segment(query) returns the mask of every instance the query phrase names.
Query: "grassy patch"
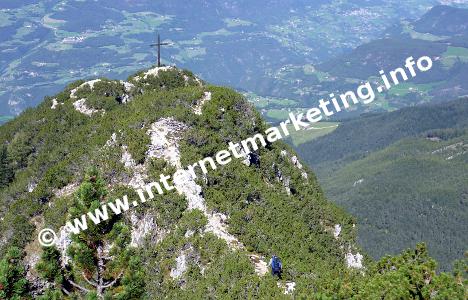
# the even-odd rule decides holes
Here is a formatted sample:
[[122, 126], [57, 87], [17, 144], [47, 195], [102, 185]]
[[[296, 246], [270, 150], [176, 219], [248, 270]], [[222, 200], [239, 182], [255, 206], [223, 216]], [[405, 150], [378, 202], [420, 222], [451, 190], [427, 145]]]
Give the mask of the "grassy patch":
[[153, 32], [155, 27], [157, 28], [163, 24], [167, 23], [171, 21], [173, 17], [171, 16], [162, 15], [150, 12], [139, 12], [133, 13], [123, 12], [126, 19], [122, 24], [122, 29], [129, 29], [128, 34], [137, 34], [143, 32]]
[[216, 31], [210, 32], [203, 32], [198, 35], [198, 37], [204, 39], [202, 38], [213, 36], [228, 36], [234, 34], [234, 33], [227, 30], [223, 28], [221, 29]]
[[249, 26], [253, 24], [252, 22], [244, 20], [238, 19], [237, 18], [235, 19], [227, 18], [223, 20], [225, 22], [226, 26], [230, 28], [230, 27], [245, 26]]
[[294, 129], [293, 125], [289, 125], [288, 127], [290, 134], [290, 140], [294, 146], [298, 146], [305, 143], [332, 132], [339, 126], [339, 122], [320, 122], [314, 124], [309, 128], [298, 131]]
[[267, 111], [266, 116], [272, 119], [274, 119], [280, 121], [285, 120], [289, 118], [289, 111], [285, 109], [272, 109]]
[[247, 92], [249, 93], [244, 93], [244, 95], [247, 99], [247, 100], [255, 105], [255, 107], [259, 108], [276, 107], [293, 107], [295, 106], [297, 102], [293, 100], [284, 98], [268, 97], [260, 96], [252, 92]]
[[407, 22], [403, 22], [404, 27], [403, 30], [404, 33], [408, 33], [413, 39], [417, 39], [429, 41], [439, 41], [447, 38], [448, 37], [434, 35], [429, 33], [422, 33], [415, 31], [411, 25]]
[[180, 49], [182, 50], [178, 54], [174, 56], [177, 61], [184, 62], [189, 61], [196, 57], [206, 55], [206, 48], [198, 47], [187, 47], [189, 48]]
[[421, 93], [425, 94], [433, 88], [433, 84], [423, 84], [403, 83], [398, 84], [400, 85], [394, 86], [387, 92], [391, 95], [400, 96], [404, 96], [410, 93]]
[[328, 73], [317, 70], [313, 65], [309, 64], [308, 64], [303, 67], [303, 71], [304, 75], [315, 75], [317, 79], [321, 82], [329, 81], [333, 81]]
[[467, 48], [459, 47], [454, 47], [450, 46], [446, 49], [448, 50], [442, 54], [442, 61], [443, 65], [449, 68], [450, 68], [459, 60], [462, 62], [468, 62], [468, 50]]
[[58, 28], [62, 25], [66, 23], [66, 21], [64, 20], [55, 19], [50, 17], [50, 13], [49, 15], [44, 16], [42, 20], [42, 25], [45, 27], [53, 30]]

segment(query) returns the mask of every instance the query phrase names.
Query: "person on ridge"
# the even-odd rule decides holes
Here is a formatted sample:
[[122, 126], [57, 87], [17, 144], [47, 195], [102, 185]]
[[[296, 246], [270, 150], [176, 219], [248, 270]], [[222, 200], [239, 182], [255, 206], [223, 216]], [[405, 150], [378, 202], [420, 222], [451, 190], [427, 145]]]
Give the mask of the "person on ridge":
[[277, 275], [279, 279], [282, 279], [282, 264], [280, 259], [275, 255], [277, 254], [273, 254], [268, 265], [272, 267], [271, 268], [272, 276], [273, 276]]

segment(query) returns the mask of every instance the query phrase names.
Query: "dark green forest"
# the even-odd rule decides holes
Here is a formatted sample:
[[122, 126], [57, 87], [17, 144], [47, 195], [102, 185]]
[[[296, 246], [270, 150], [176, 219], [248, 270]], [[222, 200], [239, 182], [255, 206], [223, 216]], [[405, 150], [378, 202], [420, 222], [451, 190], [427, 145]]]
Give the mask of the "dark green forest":
[[413, 107], [389, 113], [373, 114], [364, 115], [360, 118], [344, 122], [332, 133], [300, 146], [298, 151], [304, 159], [317, 173], [321, 183], [329, 198], [347, 209], [352, 215], [356, 216], [360, 224], [358, 238], [361, 245], [374, 257], [380, 257], [388, 253], [396, 253], [420, 241], [425, 241], [432, 255], [439, 260], [441, 268], [445, 270], [451, 269], [453, 260], [461, 258], [466, 250], [468, 232], [467, 191], [468, 158], [467, 154], [468, 122], [468, 100], [463, 98], [442, 104]]

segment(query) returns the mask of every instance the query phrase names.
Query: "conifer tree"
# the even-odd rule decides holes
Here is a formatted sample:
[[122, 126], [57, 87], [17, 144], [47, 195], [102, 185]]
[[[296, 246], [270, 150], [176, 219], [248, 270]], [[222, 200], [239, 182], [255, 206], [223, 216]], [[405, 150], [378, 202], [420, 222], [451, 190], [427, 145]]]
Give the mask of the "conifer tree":
[[25, 278], [25, 270], [22, 263], [23, 252], [19, 248], [13, 247], [8, 250], [8, 251], [4, 258], [0, 262], [0, 299], [23, 299], [27, 292], [28, 282]]
[[[45, 250], [38, 268], [42, 275], [48, 280], [61, 285], [61, 290], [66, 294], [83, 294], [92, 299], [103, 299], [107, 297], [122, 299], [138, 299], [144, 291], [141, 287], [136, 293], [132, 291], [132, 297], [122, 297], [128, 294], [127, 284], [144, 283], [144, 274], [137, 269], [141, 268], [135, 261], [134, 249], [129, 247], [130, 237], [130, 230], [121, 217], [112, 215], [109, 211], [109, 219], [96, 225], [89, 219], [88, 230], [72, 235], [72, 242], [68, 249], [68, 253], [70, 257], [69, 268], [61, 268], [59, 273], [54, 271], [54, 266], [58, 266], [56, 250]], [[104, 181], [99, 177], [97, 171], [93, 170], [88, 174], [75, 195], [74, 206], [69, 210], [71, 219], [78, 218], [83, 214], [94, 211], [102, 206], [106, 201], [107, 192]], [[135, 280], [128, 280], [130, 278]]]
[[415, 249], [406, 250], [402, 254], [394, 256], [386, 256], [374, 264], [358, 289], [360, 297], [364, 299], [381, 299], [385, 298], [398, 299], [464, 299], [465, 288], [462, 282], [458, 282], [454, 276], [448, 273], [436, 273], [437, 264], [428, 254], [427, 246], [423, 243], [419, 243]]
[[5, 187], [11, 181], [12, 177], [12, 171], [9, 162], [7, 154], [7, 148], [5, 145], [1, 145], [3, 146], [0, 146], [0, 188]]

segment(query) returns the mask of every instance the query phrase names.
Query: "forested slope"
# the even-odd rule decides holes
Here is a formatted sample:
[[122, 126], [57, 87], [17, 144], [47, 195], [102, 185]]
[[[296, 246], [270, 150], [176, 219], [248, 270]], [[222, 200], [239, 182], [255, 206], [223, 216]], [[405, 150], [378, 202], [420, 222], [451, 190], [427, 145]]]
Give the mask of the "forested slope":
[[465, 97], [445, 104], [408, 108], [389, 113], [366, 115], [354, 120], [344, 122], [332, 133], [300, 146], [298, 150], [301, 155], [317, 173], [328, 197], [341, 205], [358, 218], [360, 224], [359, 237], [360, 242], [373, 257], [380, 257], [387, 253], [395, 253], [420, 241], [427, 242], [431, 253], [441, 262], [444, 269], [449, 269], [455, 259], [461, 258], [466, 250], [468, 231], [467, 186], [468, 162], [468, 102]]

